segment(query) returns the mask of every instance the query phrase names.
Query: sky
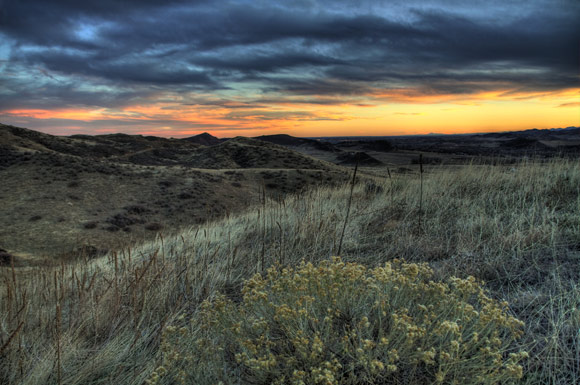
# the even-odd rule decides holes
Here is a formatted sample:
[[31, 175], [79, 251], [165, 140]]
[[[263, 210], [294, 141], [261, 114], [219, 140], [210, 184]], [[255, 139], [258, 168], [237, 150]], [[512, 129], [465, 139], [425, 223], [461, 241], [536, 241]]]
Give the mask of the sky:
[[223, 0], [0, 0], [0, 122], [58, 135], [122, 133], [182, 137], [208, 132], [219, 137], [268, 135], [283, 133], [298, 136], [396, 135], [506, 131], [540, 128], [580, 126], [580, 0], [399, 1], [333, 0]]

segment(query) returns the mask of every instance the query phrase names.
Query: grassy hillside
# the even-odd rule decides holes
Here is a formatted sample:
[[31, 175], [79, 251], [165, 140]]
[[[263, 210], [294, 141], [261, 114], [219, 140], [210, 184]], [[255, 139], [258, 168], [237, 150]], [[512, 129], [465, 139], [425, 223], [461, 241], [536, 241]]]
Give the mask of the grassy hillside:
[[51, 263], [54, 259], [73, 257], [80, 250], [94, 256], [154, 237], [157, 232], [169, 233], [193, 224], [198, 224], [248, 207], [261, 199], [260, 189], [266, 189], [271, 196], [278, 196], [293, 193], [318, 184], [339, 184], [348, 179], [347, 169], [306, 156], [276, 145], [245, 138], [236, 138], [212, 147], [207, 147], [184, 140], [120, 134], [95, 136], [58, 137], [12, 126], [0, 125], [0, 247], [17, 256], [16, 266]]
[[[241, 214], [196, 227], [94, 260], [87, 260], [54, 268], [1, 268], [2, 292], [0, 296], [0, 382], [11, 384], [141, 384], [161, 362], [159, 347], [164, 327], [177, 322], [178, 314], [194, 315], [203, 300], [215, 296], [219, 290], [231, 299], [239, 298], [242, 282], [272, 265], [295, 266], [302, 260], [315, 263], [337, 254], [351, 187], [345, 184], [342, 188], [319, 188], [281, 200], [270, 200]], [[430, 170], [424, 175], [422, 201], [418, 175], [407, 174], [388, 179], [360, 182], [355, 186], [341, 254], [342, 259], [374, 267], [397, 257], [411, 262], [427, 262], [434, 271], [433, 280], [472, 275], [485, 281], [490, 297], [510, 302], [509, 313], [525, 322], [525, 334], [518, 347], [530, 352], [521, 383], [534, 384], [575, 384], [580, 376], [580, 184], [580, 164], [565, 160], [555, 160], [545, 163], [526, 162], [508, 166], [471, 165], [452, 170]]]

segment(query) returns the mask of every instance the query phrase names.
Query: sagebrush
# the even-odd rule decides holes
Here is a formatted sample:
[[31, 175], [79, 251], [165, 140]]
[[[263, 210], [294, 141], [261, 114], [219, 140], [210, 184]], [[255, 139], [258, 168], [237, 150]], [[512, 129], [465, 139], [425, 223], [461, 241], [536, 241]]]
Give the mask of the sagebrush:
[[509, 314], [507, 304], [490, 298], [475, 278], [451, 278], [446, 282], [433, 282], [433, 271], [425, 264], [390, 262], [370, 270], [360, 264], [342, 262], [339, 257], [316, 265], [302, 262], [296, 269], [271, 267], [265, 276], [257, 274], [245, 283], [240, 304], [222, 295], [203, 303], [200, 310], [185, 324], [170, 325], [165, 331], [162, 345], [163, 363], [153, 374], [148, 383], [172, 383], [176, 380], [184, 384], [326, 384], [491, 384], [504, 383], [523, 377], [519, 361], [527, 356], [527, 352], [514, 352], [512, 343], [523, 334], [523, 323]]

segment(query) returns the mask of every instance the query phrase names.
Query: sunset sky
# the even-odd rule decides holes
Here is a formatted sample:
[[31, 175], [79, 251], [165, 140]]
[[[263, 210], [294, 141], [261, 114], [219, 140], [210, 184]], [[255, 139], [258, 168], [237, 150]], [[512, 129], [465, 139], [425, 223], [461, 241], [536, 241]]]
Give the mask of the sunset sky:
[[0, 0], [0, 122], [59, 135], [123, 133], [181, 137], [207, 132], [219, 137], [250, 136], [283, 133], [299, 136], [391, 135], [483, 132], [575, 126], [580, 126], [580, 0], [523, 0], [449, 1], [243, 0], [123, 0]]

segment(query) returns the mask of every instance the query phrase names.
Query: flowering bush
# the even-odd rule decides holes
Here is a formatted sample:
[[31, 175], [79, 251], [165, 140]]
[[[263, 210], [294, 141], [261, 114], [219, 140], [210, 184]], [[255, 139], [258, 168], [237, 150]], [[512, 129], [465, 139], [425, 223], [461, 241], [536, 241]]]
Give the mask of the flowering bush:
[[507, 302], [499, 303], [486, 295], [480, 283], [472, 277], [465, 279], [453, 278], [446, 283], [432, 281], [432, 270], [425, 264], [408, 264], [396, 260], [374, 269], [368, 269], [359, 264], [342, 262], [338, 257], [315, 266], [305, 262], [296, 268], [270, 269], [265, 276], [258, 274], [244, 284], [242, 301], [237, 303], [221, 295], [203, 303], [199, 312], [185, 326], [171, 326], [166, 329], [162, 345], [164, 363], [151, 376], [149, 383], [169, 381], [200, 384], [446, 384], [492, 384], [509, 382], [522, 376], [522, 368], [518, 363], [528, 355], [524, 352], [510, 352], [511, 342], [521, 336], [523, 323], [507, 314]]

